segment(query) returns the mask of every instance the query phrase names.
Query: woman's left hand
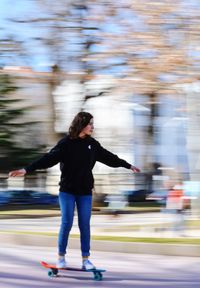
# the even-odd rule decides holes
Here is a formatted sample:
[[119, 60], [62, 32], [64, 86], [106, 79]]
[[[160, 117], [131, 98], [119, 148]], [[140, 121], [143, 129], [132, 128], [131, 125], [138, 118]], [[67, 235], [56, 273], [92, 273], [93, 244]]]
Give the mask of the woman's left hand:
[[130, 169], [135, 173], [139, 173], [140, 171], [140, 169], [134, 166], [130, 166], [132, 167]]

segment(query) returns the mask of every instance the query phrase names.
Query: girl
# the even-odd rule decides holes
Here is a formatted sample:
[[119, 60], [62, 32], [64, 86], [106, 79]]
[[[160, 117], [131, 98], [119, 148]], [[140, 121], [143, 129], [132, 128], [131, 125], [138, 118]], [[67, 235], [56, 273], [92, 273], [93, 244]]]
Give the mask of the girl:
[[82, 258], [82, 268], [88, 270], [96, 268], [89, 259], [90, 251], [90, 220], [92, 208], [92, 192], [94, 181], [92, 171], [96, 161], [103, 163], [111, 167], [123, 167], [127, 169], [131, 169], [134, 172], [140, 172], [140, 170], [103, 148], [98, 141], [91, 137], [94, 129], [93, 121], [93, 117], [90, 113], [84, 112], [79, 112], [75, 117], [72, 122], [67, 135], [57, 143], [58, 144], [42, 157], [23, 169], [11, 171], [8, 175], [12, 177], [18, 176], [22, 176], [35, 170], [48, 168], [60, 163], [61, 173], [59, 195], [59, 201], [61, 212], [61, 222], [58, 240], [58, 253], [57, 268], [62, 268], [66, 267], [65, 257], [69, 235], [73, 222], [74, 210], [76, 204], [78, 216], [78, 223], [80, 231], [80, 235]]

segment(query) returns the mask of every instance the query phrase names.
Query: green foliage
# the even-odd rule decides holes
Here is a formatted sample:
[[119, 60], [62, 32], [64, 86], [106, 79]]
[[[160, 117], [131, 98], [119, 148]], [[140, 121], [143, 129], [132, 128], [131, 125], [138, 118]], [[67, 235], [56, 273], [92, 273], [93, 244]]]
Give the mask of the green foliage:
[[29, 108], [18, 108], [19, 105], [15, 106], [22, 100], [16, 99], [12, 99], [12, 95], [18, 88], [13, 83], [13, 79], [8, 75], [4, 74], [0, 74], [0, 171], [5, 172], [16, 168], [20, 168], [26, 165], [35, 158], [39, 156], [42, 147], [30, 148], [24, 147], [20, 140], [16, 145], [16, 138], [20, 138], [20, 134], [24, 133], [25, 129], [29, 124], [33, 125], [33, 122], [29, 123], [23, 123], [23, 119], [22, 116], [26, 113]]

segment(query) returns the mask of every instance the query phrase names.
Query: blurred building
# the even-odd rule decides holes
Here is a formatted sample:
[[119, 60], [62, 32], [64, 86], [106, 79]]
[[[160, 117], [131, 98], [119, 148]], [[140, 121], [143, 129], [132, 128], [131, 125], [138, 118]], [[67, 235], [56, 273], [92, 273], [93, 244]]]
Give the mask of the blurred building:
[[[32, 107], [24, 117], [24, 121], [38, 121], [38, 124], [28, 127], [25, 135], [18, 135], [28, 145], [43, 144], [50, 148], [67, 131], [72, 119], [76, 113], [82, 110], [88, 111], [94, 115], [95, 137], [109, 150], [139, 167], [145, 172], [151, 163], [156, 162], [162, 166], [187, 175], [190, 171], [192, 164], [196, 162], [195, 167], [192, 171], [197, 174], [199, 167], [198, 157], [199, 149], [195, 140], [197, 120], [198, 116], [191, 108], [196, 98], [196, 90], [192, 88], [194, 84], [190, 83], [186, 85], [174, 85], [174, 94], [157, 95], [156, 101], [150, 102], [149, 95], [142, 94], [123, 88], [129, 85], [135, 87], [136, 79], [130, 77], [128, 85], [121, 78], [120, 80], [109, 75], [99, 75], [83, 84], [77, 74], [65, 75], [64, 80], [53, 90], [51, 85], [52, 73], [44, 72], [36, 72], [26, 67], [7, 67], [0, 72], [7, 73], [13, 76], [19, 89], [13, 97], [24, 100], [15, 105], [23, 105], [23, 107]], [[116, 169], [107, 167], [98, 163], [93, 171], [97, 174], [112, 174], [112, 179], [104, 177], [104, 181], [111, 186], [119, 183], [119, 189], [133, 188], [135, 179], [125, 168]], [[58, 175], [58, 166], [50, 170]], [[86, 101], [84, 97], [85, 93], [90, 96]], [[97, 182], [102, 184], [102, 179], [98, 178]], [[121, 181], [120, 174], [124, 175]]]

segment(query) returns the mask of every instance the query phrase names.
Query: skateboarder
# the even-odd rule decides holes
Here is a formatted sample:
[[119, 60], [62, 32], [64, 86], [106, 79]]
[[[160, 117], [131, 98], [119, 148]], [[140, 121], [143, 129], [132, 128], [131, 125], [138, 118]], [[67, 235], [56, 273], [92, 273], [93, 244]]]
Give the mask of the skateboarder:
[[9, 176], [13, 177], [18, 176], [23, 176], [38, 169], [43, 169], [48, 168], [60, 163], [61, 173], [59, 195], [59, 201], [61, 212], [61, 222], [58, 240], [58, 253], [57, 268], [64, 268], [67, 264], [65, 260], [68, 238], [73, 222], [74, 210], [76, 204], [78, 216], [78, 223], [80, 231], [81, 248], [82, 256], [82, 267], [87, 270], [94, 269], [95, 267], [89, 259], [90, 253], [90, 221], [92, 206], [92, 192], [94, 181], [92, 171], [96, 161], [103, 163], [111, 167], [123, 167], [131, 170], [136, 173], [140, 171], [139, 169], [103, 148], [98, 141], [91, 137], [94, 129], [93, 120], [93, 116], [87, 112], [79, 112], [75, 117], [72, 122], [67, 135], [62, 139], [46, 154], [23, 169], [15, 170], [10, 172]]

